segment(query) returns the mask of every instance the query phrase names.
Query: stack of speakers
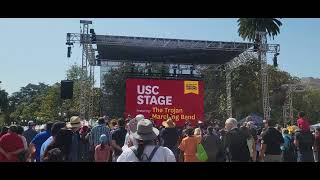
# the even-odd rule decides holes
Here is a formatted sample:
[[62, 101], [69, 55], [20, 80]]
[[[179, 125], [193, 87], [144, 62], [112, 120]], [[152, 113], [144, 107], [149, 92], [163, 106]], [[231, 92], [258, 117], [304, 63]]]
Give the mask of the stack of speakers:
[[61, 99], [72, 99], [73, 97], [73, 81], [71, 80], [62, 80], [61, 83]]

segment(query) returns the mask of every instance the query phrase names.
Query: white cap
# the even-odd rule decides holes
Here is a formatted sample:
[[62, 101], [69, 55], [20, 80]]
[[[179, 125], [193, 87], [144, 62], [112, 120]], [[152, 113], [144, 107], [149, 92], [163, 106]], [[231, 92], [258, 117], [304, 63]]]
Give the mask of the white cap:
[[139, 114], [134, 118], [138, 121], [145, 119], [144, 115], [140, 114]]

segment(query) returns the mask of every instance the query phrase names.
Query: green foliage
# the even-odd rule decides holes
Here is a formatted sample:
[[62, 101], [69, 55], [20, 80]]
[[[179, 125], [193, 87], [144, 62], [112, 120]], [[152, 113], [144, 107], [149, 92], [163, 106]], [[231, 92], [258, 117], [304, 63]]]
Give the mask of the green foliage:
[[239, 27], [238, 32], [240, 36], [241, 37], [245, 40], [247, 39], [250, 41], [254, 41], [256, 36], [256, 32], [259, 31], [263, 32], [267, 32], [269, 36], [273, 38], [280, 33], [280, 28], [279, 28], [282, 24], [278, 19], [274, 18], [239, 18], [238, 21], [238, 25]]
[[52, 86], [49, 87], [49, 88], [43, 97], [41, 103], [40, 111], [37, 115], [37, 117], [43, 117], [41, 118], [45, 121], [43, 122], [55, 120], [59, 119], [58, 114], [61, 110], [62, 101], [60, 98], [60, 85], [61, 84], [57, 83]]
[[[251, 113], [254, 113], [263, 116], [262, 103], [260, 63], [255, 55], [247, 53], [237, 57], [247, 61], [246, 63], [232, 70], [231, 76], [232, 80], [232, 98], [233, 114], [237, 119], [241, 119], [247, 116]], [[205, 111], [207, 119], [219, 119], [226, 120], [226, 95], [225, 72], [215, 71], [212, 65], [201, 67], [199, 72], [204, 75], [205, 89]], [[289, 84], [296, 83], [300, 80], [294, 77], [293, 77], [288, 73], [277, 69], [271, 66], [268, 67], [269, 75], [270, 103], [271, 109], [272, 107], [271, 117], [279, 122], [282, 120], [282, 107], [286, 99], [286, 95], [284, 91], [277, 90], [284, 84]]]
[[198, 72], [204, 76], [204, 85], [205, 83], [204, 89], [205, 87], [204, 94], [204, 108], [206, 119], [224, 119], [226, 118], [226, 114], [224, 113], [226, 109], [225, 92], [226, 94], [225, 87], [225, 76], [224, 72], [216, 71], [213, 65], [209, 65], [207, 66], [203, 66], [202, 69], [198, 69]]
[[[67, 78], [74, 81], [74, 99], [62, 101], [60, 98], [60, 83], [56, 83], [50, 86], [42, 83], [36, 84], [29, 84], [25, 87], [22, 87], [19, 92], [15, 92], [8, 99], [7, 94], [4, 90], [0, 90], [0, 96], [1, 108], [7, 111], [0, 115], [0, 125], [8, 124], [12, 121], [16, 121], [19, 123], [23, 120], [37, 119], [39, 123], [60, 119], [59, 112], [66, 112], [68, 117], [75, 113], [79, 113], [80, 97], [80, 79], [83, 74], [80, 66], [74, 65], [67, 72]], [[232, 103], [234, 116], [238, 119], [242, 119], [251, 113], [255, 113], [262, 116], [261, 82], [260, 63], [254, 54], [243, 54], [238, 58], [245, 58], [247, 63], [236, 68], [232, 72]], [[198, 66], [197, 71], [204, 76], [205, 90], [204, 106], [206, 119], [216, 119], [223, 121], [227, 118], [226, 113], [226, 94], [225, 71], [216, 71], [213, 65]], [[128, 74], [131, 70], [130, 64], [123, 64], [117, 69], [112, 70], [105, 76], [106, 88], [105, 103], [106, 114], [112, 117], [121, 117], [125, 109], [125, 80]], [[286, 84], [293, 84], [299, 82], [298, 78], [292, 76], [288, 73], [270, 66], [268, 67], [269, 75], [270, 105], [272, 109], [271, 117], [281, 123], [282, 118], [282, 107], [286, 100], [286, 95], [284, 91], [280, 89], [281, 85]], [[319, 122], [320, 96], [320, 90], [310, 88], [306, 92], [300, 93], [294, 93], [293, 101], [295, 119], [298, 111], [305, 111], [312, 124], [313, 123]], [[100, 89], [94, 87], [94, 113], [96, 117], [100, 115], [101, 100], [102, 96]], [[161, 73], [162, 65], [153, 65], [152, 72]], [[88, 80], [84, 85], [88, 94], [90, 85]], [[143, 67], [136, 66], [135, 71], [143, 72]], [[166, 66], [164, 71], [168, 72], [168, 67]]]
[[21, 88], [19, 92], [15, 92], [9, 99], [9, 110], [10, 114], [8, 119], [7, 120], [7, 125], [10, 122], [14, 121], [19, 123], [22, 121], [20, 120], [25, 120], [36, 119], [38, 113], [39, 113], [40, 109], [40, 105], [43, 97], [47, 90], [48, 90], [49, 86], [43, 83], [35, 84], [31, 84], [31, 83], [26, 86]]
[[[68, 69], [67, 74], [68, 79], [74, 81], [74, 88], [73, 99], [69, 100], [62, 100], [60, 97], [60, 83], [56, 83], [50, 86], [43, 83], [35, 84], [29, 84], [26, 86], [21, 88], [20, 91], [13, 93], [11, 97], [9, 97], [8, 115], [5, 119], [5, 122], [8, 124], [13, 121], [23, 124], [20, 120], [35, 120], [39, 123], [44, 123], [48, 121], [63, 120], [63, 117], [59, 116], [59, 112], [60, 114], [66, 113], [67, 118], [75, 114], [79, 114], [80, 108], [80, 79], [84, 74], [80, 66], [74, 65]], [[94, 97], [96, 101], [94, 105], [94, 110], [96, 115], [99, 116], [99, 102], [98, 100], [100, 96], [99, 90], [95, 89], [94, 92]], [[86, 83], [84, 83], [84, 87], [86, 88], [85, 92], [90, 94], [90, 83], [88, 78], [86, 75]]]
[[[104, 76], [106, 95], [105, 93], [104, 99], [106, 102], [104, 105], [104, 110], [105, 114], [108, 114], [108, 116], [113, 117], [120, 117], [122, 116], [124, 111], [125, 111], [125, 89], [126, 73], [131, 71], [131, 64], [122, 64], [119, 68], [115, 69], [113, 69], [108, 73]], [[134, 70], [137, 70], [137, 66], [136, 69]]]
[[318, 89], [311, 89], [311, 88], [304, 92], [294, 93], [293, 96], [294, 117], [295, 120], [299, 111], [303, 111], [305, 112], [307, 117], [310, 121], [312, 124], [319, 123], [320, 121], [320, 90]]
[[0, 113], [6, 112], [8, 108], [9, 102], [8, 98], [8, 94], [5, 90], [1, 90], [0, 88]]

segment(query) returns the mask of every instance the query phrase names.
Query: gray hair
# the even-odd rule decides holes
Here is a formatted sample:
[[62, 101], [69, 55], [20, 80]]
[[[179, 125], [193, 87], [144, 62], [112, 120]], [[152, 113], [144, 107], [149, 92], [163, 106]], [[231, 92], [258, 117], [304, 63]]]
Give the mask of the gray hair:
[[237, 127], [238, 122], [237, 121], [235, 118], [228, 118], [225, 123], [226, 124], [231, 124], [234, 126], [232, 127]]

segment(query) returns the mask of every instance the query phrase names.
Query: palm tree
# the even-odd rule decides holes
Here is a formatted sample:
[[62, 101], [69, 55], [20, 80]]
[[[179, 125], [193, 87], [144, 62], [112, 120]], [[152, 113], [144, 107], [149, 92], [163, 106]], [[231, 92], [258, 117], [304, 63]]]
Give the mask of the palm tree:
[[273, 38], [280, 33], [280, 29], [279, 28], [282, 24], [278, 19], [274, 18], [239, 18], [237, 22], [238, 22], [239, 29], [238, 30], [239, 36], [243, 38], [245, 40], [247, 39], [252, 42], [252, 41], [256, 41], [256, 32], [267, 32], [269, 36]]

